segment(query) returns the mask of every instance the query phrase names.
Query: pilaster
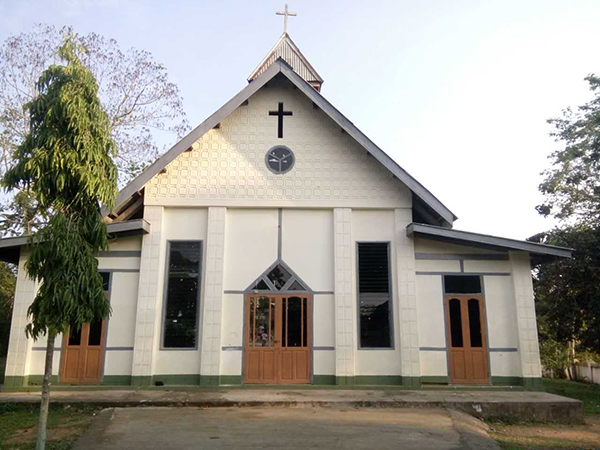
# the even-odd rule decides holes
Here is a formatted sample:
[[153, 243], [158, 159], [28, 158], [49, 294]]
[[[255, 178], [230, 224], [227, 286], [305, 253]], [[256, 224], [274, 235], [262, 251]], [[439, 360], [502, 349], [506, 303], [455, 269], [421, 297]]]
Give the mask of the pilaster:
[[31, 350], [32, 340], [27, 338], [25, 332], [25, 328], [28, 323], [28, 318], [27, 311], [29, 307], [33, 302], [36, 292], [35, 282], [27, 276], [25, 265], [27, 258], [22, 254], [19, 263], [16, 285], [12, 319], [5, 375], [5, 386], [9, 387], [25, 385], [28, 372], [28, 362]]
[[334, 208], [334, 245], [335, 309], [335, 325], [336, 378], [339, 385], [353, 382], [355, 372], [354, 355], [355, 351], [354, 342], [355, 326], [352, 267], [352, 244], [351, 221], [352, 212], [350, 208]]
[[226, 207], [208, 207], [208, 223], [206, 247], [206, 262], [203, 310], [201, 331], [202, 335], [200, 379], [201, 384], [218, 384], [221, 346], [221, 329], [223, 294], [224, 256], [225, 245]]
[[164, 268], [164, 247], [163, 243], [164, 227], [164, 206], [145, 206], [144, 213], [144, 219], [151, 224], [150, 233], [143, 236], [140, 268], [139, 289], [136, 315], [134, 348], [132, 374], [132, 385], [147, 385], [151, 383], [153, 357], [156, 350], [155, 346], [159, 342], [156, 338], [156, 322], [160, 319], [159, 307], [162, 294], [161, 290]]
[[400, 336], [400, 345], [402, 361], [402, 373], [404, 386], [412, 387], [419, 387], [421, 374], [420, 367], [420, 355], [418, 337], [418, 330], [415, 263], [414, 240], [406, 235], [406, 228], [412, 221], [412, 211], [408, 209], [395, 209], [395, 226], [397, 273], [397, 291], [399, 308]]
[[520, 358], [524, 385], [529, 388], [535, 388], [539, 387], [541, 378], [541, 368], [536, 315], [535, 308], [530, 258], [529, 254], [525, 252], [509, 252], [513, 285], [514, 296], [517, 314], [518, 335], [519, 343], [518, 350]]

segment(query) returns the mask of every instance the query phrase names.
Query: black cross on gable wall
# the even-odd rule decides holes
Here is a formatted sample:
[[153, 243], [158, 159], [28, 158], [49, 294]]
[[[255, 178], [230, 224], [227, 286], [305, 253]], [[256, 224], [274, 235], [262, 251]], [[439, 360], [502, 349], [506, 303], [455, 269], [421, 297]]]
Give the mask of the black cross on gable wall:
[[269, 111], [269, 115], [272, 116], [278, 116], [278, 138], [283, 138], [283, 117], [286, 116], [291, 116], [294, 114], [290, 111], [284, 111], [284, 106], [283, 102], [279, 102], [277, 111]]

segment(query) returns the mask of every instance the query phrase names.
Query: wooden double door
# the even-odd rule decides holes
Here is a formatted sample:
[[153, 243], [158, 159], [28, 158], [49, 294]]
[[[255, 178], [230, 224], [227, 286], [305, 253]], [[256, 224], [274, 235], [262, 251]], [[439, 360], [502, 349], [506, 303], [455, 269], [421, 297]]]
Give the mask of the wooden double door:
[[292, 295], [249, 295], [246, 299], [246, 306], [245, 317], [246, 322], [244, 366], [244, 383], [273, 384], [305, 384], [310, 383], [311, 368], [311, 350], [310, 296], [306, 294], [296, 294]]
[[106, 328], [106, 320], [83, 324], [80, 330], [72, 330], [65, 334], [63, 341], [62, 353], [63, 351], [60, 374], [60, 381], [67, 383], [99, 383], [101, 380], [104, 352], [104, 347]]
[[487, 340], [483, 302], [483, 297], [478, 295], [447, 295], [445, 299], [446, 305], [446, 320], [448, 335], [450, 382], [457, 384], [489, 384]]

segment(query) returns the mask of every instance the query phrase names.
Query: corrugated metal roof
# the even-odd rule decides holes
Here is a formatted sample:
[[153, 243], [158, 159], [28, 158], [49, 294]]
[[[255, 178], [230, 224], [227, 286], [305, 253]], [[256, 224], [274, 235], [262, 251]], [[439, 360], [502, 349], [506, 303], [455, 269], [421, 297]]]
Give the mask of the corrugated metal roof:
[[296, 73], [311, 85], [317, 85], [319, 89], [323, 80], [299, 49], [288, 34], [284, 32], [278, 40], [275, 45], [248, 78], [249, 83], [263, 73], [274, 63], [280, 58], [290, 65]]

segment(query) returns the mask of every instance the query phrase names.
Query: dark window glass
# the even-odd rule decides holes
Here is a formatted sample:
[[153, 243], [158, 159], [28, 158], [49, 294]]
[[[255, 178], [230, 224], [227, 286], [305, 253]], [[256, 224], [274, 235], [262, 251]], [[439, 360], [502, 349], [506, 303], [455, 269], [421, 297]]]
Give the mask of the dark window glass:
[[266, 282], [262, 279], [258, 281], [258, 282], [253, 288], [253, 290], [268, 290], [270, 289]]
[[102, 323], [101, 319], [100, 321], [95, 321], [90, 324], [90, 328], [88, 341], [88, 345], [93, 346], [97, 346], [101, 345]]
[[291, 291], [306, 291], [307, 289], [300, 283], [297, 280], [293, 282], [288, 289]]
[[445, 293], [452, 294], [474, 294], [481, 293], [481, 280], [479, 276], [445, 276], [444, 279]]
[[302, 299], [303, 305], [303, 313], [302, 318], [303, 322], [303, 342], [302, 347], [307, 347], [308, 346], [307, 342], [308, 340], [307, 336], [308, 332], [307, 328], [308, 316], [308, 301], [307, 297]]
[[278, 264], [267, 276], [273, 284], [277, 290], [282, 289], [287, 282], [291, 277], [291, 274], [282, 266]]
[[450, 327], [452, 347], [457, 348], [462, 348], [463, 346], [462, 324], [461, 313], [461, 307], [459, 299], [451, 299], [449, 303]]
[[469, 324], [470, 333], [471, 347], [482, 348], [482, 338], [481, 321], [480, 314], [479, 301], [475, 299], [470, 299], [468, 302]]
[[250, 299], [251, 338], [250, 346], [259, 347], [273, 347], [275, 335], [275, 300], [267, 297], [259, 297]]
[[109, 289], [110, 273], [108, 272], [100, 272], [100, 274], [102, 278], [103, 287], [103, 291], [107, 292]]
[[285, 303], [287, 303], [287, 347], [302, 347], [302, 342], [303, 319], [302, 314], [302, 299], [297, 297], [289, 297]]
[[358, 250], [359, 305], [360, 317], [360, 345], [364, 348], [390, 348], [392, 343], [390, 326], [391, 312], [391, 303], [388, 243], [358, 243]]
[[79, 346], [81, 343], [81, 328], [77, 329], [73, 328], [71, 328], [69, 332], [69, 336], [68, 345], [71, 346]]
[[200, 283], [201, 242], [197, 241], [170, 242], [165, 318], [164, 347], [169, 348], [192, 348], [196, 346], [197, 334], [197, 317]]

